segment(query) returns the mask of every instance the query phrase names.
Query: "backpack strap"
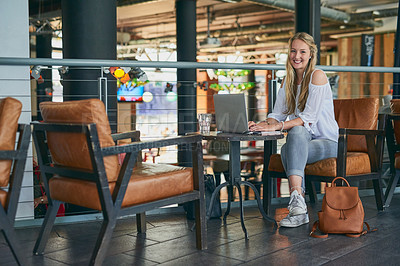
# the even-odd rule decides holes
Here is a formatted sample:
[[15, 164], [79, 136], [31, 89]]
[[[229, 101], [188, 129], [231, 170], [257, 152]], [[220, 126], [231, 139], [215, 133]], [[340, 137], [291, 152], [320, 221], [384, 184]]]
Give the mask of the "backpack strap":
[[371, 231], [369, 224], [366, 222], [364, 222], [365, 226], [366, 224], [367, 230], [365, 230], [358, 234], [346, 234], [346, 236], [356, 238], [366, 234], [369, 232], [373, 232], [378, 230], [376, 229], [372, 229]]
[[311, 236], [315, 238], [327, 238], [328, 236], [328, 234], [319, 235], [315, 234], [315, 232], [317, 229], [319, 224], [319, 220], [318, 220], [316, 221], [315, 221], [313, 225], [312, 230], [310, 233], [310, 237]]
[[[328, 234], [324, 234], [320, 235], [315, 234], [315, 232], [317, 229], [319, 224], [319, 220], [316, 220], [313, 225], [312, 230], [309, 235], [315, 238], [327, 238], [328, 236]], [[358, 234], [344, 234], [348, 237], [357, 238], [368, 233], [369, 232], [373, 232], [378, 230], [376, 229], [372, 229], [371, 231], [369, 224], [366, 222], [363, 223], [367, 226], [367, 230], [365, 230]]]

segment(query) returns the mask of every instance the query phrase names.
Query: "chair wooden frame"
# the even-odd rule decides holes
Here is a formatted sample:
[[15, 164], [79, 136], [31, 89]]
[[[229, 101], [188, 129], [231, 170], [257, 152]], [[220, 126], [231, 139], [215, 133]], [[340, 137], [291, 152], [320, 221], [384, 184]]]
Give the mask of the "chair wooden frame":
[[[38, 160], [44, 185], [49, 201], [49, 205], [40, 233], [33, 251], [35, 255], [42, 254], [48, 239], [56, 217], [57, 211], [61, 202], [51, 198], [51, 191], [49, 191], [49, 180], [55, 175], [94, 182], [97, 188], [103, 215], [103, 223], [90, 261], [90, 265], [100, 265], [105, 257], [117, 219], [117, 218], [131, 214], [137, 214], [137, 232], [145, 233], [145, 211], [173, 204], [195, 201], [196, 231], [196, 243], [197, 249], [207, 249], [204, 185], [202, 149], [202, 135], [182, 136], [154, 141], [143, 142], [139, 141], [125, 145], [101, 148], [98, 135], [96, 124], [81, 125], [38, 123], [32, 123], [33, 138], [38, 154]], [[139, 154], [144, 149], [164, 147], [178, 144], [181, 149], [190, 150], [192, 155], [194, 191], [167, 198], [124, 208], [121, 207], [131, 175]], [[63, 167], [52, 164], [49, 154], [49, 148], [46, 142], [46, 132], [70, 132], [82, 133], [86, 135], [93, 171]], [[110, 192], [103, 159], [104, 156], [115, 155], [122, 153], [126, 154], [112, 195]], [[138, 132], [113, 135], [113, 141], [125, 138], [138, 139]]]
[[400, 169], [395, 168], [395, 154], [400, 151], [400, 144], [396, 142], [395, 134], [393, 125], [394, 121], [400, 121], [400, 114], [387, 114], [386, 133], [386, 139], [388, 152], [390, 163], [390, 176], [384, 198], [384, 206], [385, 208], [389, 207], [397, 184], [400, 176]]
[[[372, 180], [373, 184], [377, 209], [382, 211], [384, 208], [383, 200], [382, 175], [382, 165], [384, 142], [385, 137], [386, 115], [384, 114], [379, 114], [378, 119], [378, 128], [375, 130], [340, 128], [339, 133], [336, 174], [337, 177], [343, 177], [350, 181]], [[347, 139], [351, 135], [365, 136], [367, 145], [369, 161], [370, 161], [371, 172], [366, 174], [356, 175], [346, 175], [347, 153]], [[335, 177], [318, 176], [306, 174], [305, 181], [306, 179], [306, 186], [309, 192], [310, 200], [313, 203], [317, 201], [317, 195], [314, 183], [312, 182], [331, 182]]]
[[14, 225], [18, 202], [20, 194], [22, 182], [26, 164], [27, 154], [29, 147], [31, 131], [29, 125], [19, 124], [18, 127], [19, 136], [16, 150], [0, 150], [0, 160], [13, 160], [13, 165], [10, 178], [6, 202], [6, 208], [3, 208], [2, 204], [0, 204], [0, 228], [12, 252], [14, 257], [19, 265], [27, 265], [22, 251], [19, 246], [13, 226]]

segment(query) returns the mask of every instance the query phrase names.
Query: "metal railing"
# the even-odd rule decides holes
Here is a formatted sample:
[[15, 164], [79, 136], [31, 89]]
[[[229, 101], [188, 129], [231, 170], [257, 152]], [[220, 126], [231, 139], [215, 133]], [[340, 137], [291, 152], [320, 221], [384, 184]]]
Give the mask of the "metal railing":
[[[275, 95], [278, 87], [277, 71], [285, 70], [285, 65], [265, 64], [218, 63], [198, 62], [153, 62], [91, 59], [56, 59], [34, 58], [0, 58], [0, 66], [28, 66], [32, 67], [37, 65], [50, 66], [50, 68], [69, 67], [76, 67], [84, 69], [99, 69], [99, 78], [87, 81], [99, 84], [99, 90], [103, 90], [104, 86], [107, 82], [102, 75], [104, 67], [139, 67], [144, 69], [163, 68], [168, 68], [173, 70], [180, 69], [245, 69], [259, 71], [271, 71], [271, 78], [267, 80], [256, 81], [256, 86], [260, 93], [251, 97], [258, 97], [259, 106], [253, 107], [259, 111], [258, 117], [264, 117], [268, 111], [267, 106], [271, 109], [273, 99], [272, 95]], [[160, 106], [146, 107], [145, 104], [141, 107], [135, 107], [134, 114], [134, 126], [143, 132], [142, 138], [158, 138], [177, 134], [177, 127], [179, 123], [184, 123], [184, 121], [178, 121], [176, 115], [177, 107], [173, 105], [167, 108]], [[355, 73], [383, 73], [387, 74], [400, 73], [400, 68], [390, 67], [334, 66], [323, 66], [321, 65], [316, 67], [323, 70], [329, 75], [334, 75], [338, 73], [348, 72]], [[158, 156], [159, 151], [145, 151], [147, 158], [153, 159], [157, 156], [157, 161], [161, 162], [166, 161], [170, 162], [171, 155], [176, 154], [177, 149], [162, 151], [162, 156]], [[127, 117], [123, 118], [121, 124], [125, 123], [130, 126], [132, 123], [132, 110], [123, 108], [132, 108], [130, 107], [119, 107], [119, 109], [128, 113]], [[201, 89], [197, 89], [196, 95], [191, 95], [188, 97], [195, 97], [199, 100], [205, 100], [210, 101], [210, 94], [204, 92], [200, 93]], [[378, 97], [382, 98], [388, 94], [385, 87], [382, 94], [380, 91], [377, 95], [355, 94], [348, 97]], [[16, 91], [11, 94], [2, 94], [0, 89], [0, 97], [10, 96], [29, 98], [33, 95], [21, 95]], [[20, 213], [20, 219], [29, 219], [33, 218], [32, 212], [28, 212], [28, 214]], [[357, 86], [362, 87], [366, 84], [357, 84], [343, 82], [340, 86]], [[150, 82], [165, 82], [169, 81], [178, 84], [179, 80], [150, 80]], [[29, 182], [25, 182], [25, 191], [33, 190], [33, 186]], [[33, 178], [32, 169], [28, 169], [25, 178]], [[24, 108], [24, 112], [30, 113], [36, 108], [32, 106], [31, 108]], [[161, 98], [166, 97], [165, 93], [161, 92], [153, 96]], [[13, 82], [13, 78], [5, 79], [0, 76], [0, 85], [3, 80], [7, 80], [8, 83]], [[33, 207], [33, 198], [29, 199], [25, 199], [25, 203], [30, 203]], [[193, 85], [196, 86], [203, 80], [193, 80]], [[93, 97], [101, 97], [104, 93], [104, 91], [98, 95], [93, 95]], [[384, 84], [380, 81], [381, 92]], [[204, 112], [208, 110], [204, 109], [197, 112]], [[269, 93], [265, 88], [269, 88]], [[160, 113], [165, 114], [160, 117]], [[103, 100], [108, 97], [102, 97]], [[198, 107], [194, 106], [194, 110]]]

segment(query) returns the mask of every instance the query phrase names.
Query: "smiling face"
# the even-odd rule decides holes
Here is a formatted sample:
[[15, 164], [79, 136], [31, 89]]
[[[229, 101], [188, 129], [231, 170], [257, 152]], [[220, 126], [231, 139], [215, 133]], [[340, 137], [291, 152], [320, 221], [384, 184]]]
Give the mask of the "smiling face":
[[310, 59], [311, 55], [310, 47], [303, 41], [299, 39], [297, 39], [292, 42], [289, 58], [290, 59], [290, 63], [296, 71], [299, 75], [299, 73], [303, 73]]

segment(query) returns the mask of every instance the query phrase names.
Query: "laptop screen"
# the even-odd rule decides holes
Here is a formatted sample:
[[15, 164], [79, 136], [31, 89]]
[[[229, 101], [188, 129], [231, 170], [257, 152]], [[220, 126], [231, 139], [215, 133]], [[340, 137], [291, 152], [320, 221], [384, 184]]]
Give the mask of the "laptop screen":
[[222, 132], [229, 133], [243, 133], [248, 131], [248, 124], [247, 113], [244, 94], [214, 94], [214, 102], [217, 130]]

